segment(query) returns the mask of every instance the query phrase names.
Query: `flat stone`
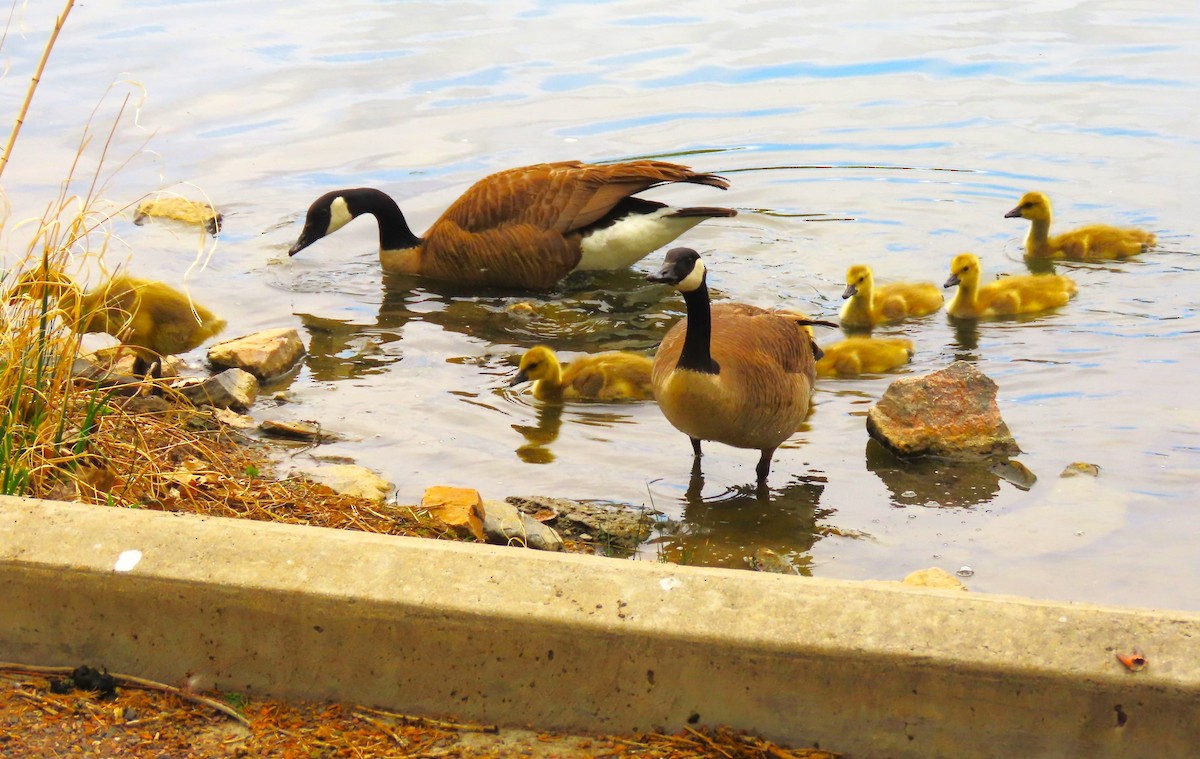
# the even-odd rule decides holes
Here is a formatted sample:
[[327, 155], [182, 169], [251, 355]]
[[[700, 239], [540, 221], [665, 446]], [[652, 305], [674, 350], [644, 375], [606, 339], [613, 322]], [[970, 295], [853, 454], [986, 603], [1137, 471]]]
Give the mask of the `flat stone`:
[[490, 500], [483, 503], [484, 512], [483, 529], [488, 542], [497, 544], [514, 545], [522, 545], [539, 550], [560, 551], [566, 548], [560, 536], [551, 528], [506, 502]]
[[899, 378], [890, 385], [879, 402], [868, 411], [867, 433], [900, 456], [934, 456], [956, 459], [976, 459], [984, 457], [1016, 455], [1020, 450], [1000, 415], [996, 400], [997, 384], [968, 362], [956, 361], [945, 369], [921, 376]]
[[315, 442], [327, 442], [336, 440], [337, 436], [323, 431], [319, 423], [310, 421], [288, 421], [264, 420], [257, 425], [259, 430], [268, 436], [295, 440]]
[[956, 577], [949, 572], [939, 567], [931, 567], [912, 572], [902, 580], [901, 584], [908, 586], [966, 591], [967, 587]]
[[172, 389], [178, 392], [195, 405], [209, 405], [219, 408], [230, 408], [240, 410], [250, 408], [257, 396], [260, 384], [254, 375], [240, 369], [232, 368], [198, 382], [172, 384]]
[[1097, 465], [1085, 462], [1072, 462], [1061, 472], [1060, 477], [1086, 476], [1097, 477], [1099, 476], [1100, 469]]
[[504, 499], [532, 517], [553, 526], [559, 535], [582, 541], [603, 543], [608, 549], [616, 549], [618, 553], [631, 554], [636, 551], [639, 545], [649, 538], [655, 525], [654, 512], [634, 509], [625, 505], [599, 502], [586, 502], [540, 496], [514, 496]]
[[371, 470], [361, 466], [352, 464], [320, 464], [312, 466], [300, 467], [294, 470], [307, 478], [325, 485], [340, 494], [364, 498], [378, 503], [386, 499], [394, 489], [394, 485]]
[[281, 376], [290, 371], [306, 351], [297, 331], [293, 328], [277, 328], [214, 344], [208, 351], [208, 360], [215, 366], [221, 368], [237, 368], [250, 372], [263, 382]]
[[473, 489], [445, 486], [434, 486], [427, 489], [422, 497], [421, 508], [427, 511], [430, 516], [463, 537], [472, 536], [481, 542], [486, 539], [483, 527], [484, 511], [482, 499], [478, 491]]

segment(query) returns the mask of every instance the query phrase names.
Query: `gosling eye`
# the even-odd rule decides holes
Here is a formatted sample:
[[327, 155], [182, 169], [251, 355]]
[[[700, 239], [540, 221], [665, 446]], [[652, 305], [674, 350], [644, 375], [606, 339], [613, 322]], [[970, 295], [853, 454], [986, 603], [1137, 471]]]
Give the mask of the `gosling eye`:
[[539, 366], [539, 362], [535, 362], [528, 364], [526, 368], [529, 370], [535, 369]]

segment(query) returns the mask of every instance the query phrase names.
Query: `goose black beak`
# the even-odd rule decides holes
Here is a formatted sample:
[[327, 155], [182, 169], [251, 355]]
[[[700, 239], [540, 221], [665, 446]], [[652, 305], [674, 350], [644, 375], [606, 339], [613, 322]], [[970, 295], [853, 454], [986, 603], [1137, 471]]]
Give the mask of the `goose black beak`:
[[680, 281], [672, 265], [668, 265], [663, 267], [660, 271], [647, 275], [646, 280], [652, 283], [671, 285], [675, 285]]
[[842, 299], [848, 299], [852, 297], [857, 294], [857, 290], [856, 286], [852, 284], [848, 284], [845, 290], [842, 295]]
[[1003, 216], [1006, 218], [1017, 218], [1021, 217], [1021, 209], [1018, 205], [1018, 207], [1014, 208], [1008, 212]]
[[300, 237], [294, 245], [289, 249], [288, 253], [289, 257], [294, 255], [305, 248], [312, 244], [318, 237], [311, 236], [307, 229], [302, 232]]
[[946, 281], [943, 288], [949, 288], [960, 284], [960, 280], [957, 274], [952, 274]]

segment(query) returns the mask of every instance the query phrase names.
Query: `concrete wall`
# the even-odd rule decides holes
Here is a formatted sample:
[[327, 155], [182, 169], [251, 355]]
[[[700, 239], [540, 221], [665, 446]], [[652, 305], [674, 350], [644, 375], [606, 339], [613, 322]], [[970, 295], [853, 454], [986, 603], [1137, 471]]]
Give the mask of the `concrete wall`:
[[[410, 713], [574, 731], [675, 731], [690, 721], [736, 726], [782, 742], [854, 752], [857, 757], [1183, 757], [1200, 755], [1200, 615], [1041, 602], [1025, 599], [688, 567], [162, 513], [0, 498], [0, 659], [32, 664], [93, 665], [168, 682], [279, 696], [346, 700]], [[1114, 656], [1135, 646], [1145, 652], [1150, 665], [1138, 673], [1127, 671]]]

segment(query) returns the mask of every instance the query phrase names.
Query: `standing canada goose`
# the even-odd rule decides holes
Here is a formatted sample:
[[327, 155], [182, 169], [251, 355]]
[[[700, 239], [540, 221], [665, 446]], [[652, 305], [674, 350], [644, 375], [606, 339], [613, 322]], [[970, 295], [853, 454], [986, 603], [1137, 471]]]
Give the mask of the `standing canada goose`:
[[944, 297], [935, 284], [920, 282], [901, 282], [875, 286], [871, 269], [865, 265], [854, 265], [847, 270], [847, 285], [842, 297], [847, 300], [841, 311], [840, 320], [844, 327], [871, 327], [880, 323], [927, 315], [936, 311], [941, 307]]
[[1026, 256], [1031, 258], [1114, 259], [1125, 258], [1145, 251], [1156, 244], [1156, 234], [1135, 228], [1123, 228], [1099, 224], [1086, 226], [1050, 237], [1049, 231], [1052, 215], [1051, 205], [1047, 196], [1039, 192], [1029, 192], [1023, 196], [1017, 206], [1005, 214], [1005, 218], [1024, 218], [1031, 221], [1031, 226], [1025, 242]]
[[727, 190], [728, 182], [720, 176], [661, 161], [641, 160], [605, 165], [593, 165], [576, 162], [547, 163], [507, 170], [483, 178], [462, 194], [420, 238], [413, 234], [394, 200], [375, 188], [335, 190], [320, 197], [310, 206], [299, 238], [289, 251], [291, 256], [363, 214], [375, 216], [379, 229], [381, 263], [385, 270], [456, 283], [547, 290], [573, 271], [608, 270], [626, 268], [708, 218], [736, 216], [734, 209], [711, 207], [676, 208], [633, 196], [650, 188], [671, 183], [693, 183]]
[[521, 359], [518, 372], [512, 380], [510, 386], [533, 380], [533, 395], [543, 401], [584, 400], [616, 401], [625, 400], [646, 400], [653, 397], [650, 381], [652, 362], [648, 357], [630, 352], [614, 351], [582, 356], [573, 360], [564, 370], [553, 351], [545, 346], [536, 346], [525, 353]]
[[39, 298], [44, 293], [57, 300], [58, 309], [73, 321], [68, 323], [74, 331], [82, 333], [107, 333], [135, 350], [134, 374], [143, 374], [152, 369], [156, 377], [160, 368], [159, 359], [164, 356], [188, 352], [221, 331], [227, 323], [204, 307], [194, 302], [185, 294], [164, 283], [118, 274], [86, 293], [67, 275], [56, 269], [25, 272], [12, 294], [27, 293]]
[[911, 340], [900, 338], [879, 338], [856, 336], [821, 346], [824, 354], [816, 363], [817, 376], [822, 377], [851, 376], [863, 373], [883, 373], [908, 363], [913, 355], [913, 344]]
[[951, 274], [944, 286], [948, 288], [957, 285], [959, 289], [946, 309], [951, 316], [966, 319], [1037, 312], [1065, 305], [1077, 289], [1073, 280], [1061, 275], [1014, 275], [980, 286], [981, 266], [978, 258], [969, 252], [955, 256], [951, 264]]
[[655, 355], [652, 376], [654, 396], [669, 423], [690, 437], [695, 457], [701, 456], [701, 441], [706, 440], [762, 451], [756, 470], [759, 486], [765, 485], [775, 449], [798, 429], [808, 414], [815, 376], [816, 347], [807, 325], [822, 324], [794, 314], [773, 312], [750, 305], [735, 303], [710, 304], [704, 261], [694, 249], [676, 247], [667, 253], [660, 272], [647, 276], [647, 280], [671, 285], [683, 295], [688, 313], [668, 331]]

